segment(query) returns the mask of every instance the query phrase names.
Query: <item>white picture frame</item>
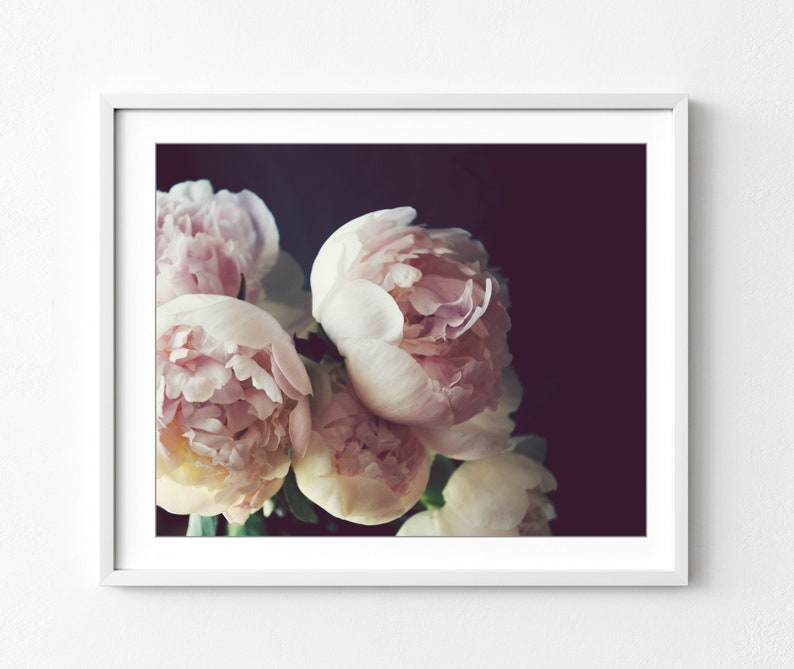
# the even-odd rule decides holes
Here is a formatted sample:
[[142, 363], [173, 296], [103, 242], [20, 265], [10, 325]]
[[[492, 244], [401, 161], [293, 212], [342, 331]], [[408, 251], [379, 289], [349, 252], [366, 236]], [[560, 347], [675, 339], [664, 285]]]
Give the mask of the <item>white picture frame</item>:
[[[99, 446], [100, 583], [107, 585], [258, 586], [444, 586], [687, 585], [688, 275], [688, 98], [684, 94], [608, 95], [105, 95], [100, 100], [101, 194], [99, 229], [101, 249], [101, 438]], [[464, 132], [475, 141], [604, 142], [646, 141], [649, 147], [648, 184], [649, 192], [647, 306], [648, 348], [647, 532], [645, 537], [550, 537], [533, 540], [473, 538], [251, 537], [233, 541], [202, 537], [156, 537], [153, 533], [153, 504], [137, 509], [136, 499], [154, 499], [154, 449], [145, 446], [131, 456], [132, 444], [152, 443], [154, 420], [144, 418], [154, 408], [154, 389], [133, 370], [148, 364], [153, 332], [153, 284], [135, 268], [152, 266], [147, 237], [134, 233], [134, 221], [143, 228], [153, 203], [154, 146], [159, 142], [273, 142], [273, 127], [292, 141], [357, 141], [362, 119], [382, 140], [423, 142], [443, 131], [452, 139]]]

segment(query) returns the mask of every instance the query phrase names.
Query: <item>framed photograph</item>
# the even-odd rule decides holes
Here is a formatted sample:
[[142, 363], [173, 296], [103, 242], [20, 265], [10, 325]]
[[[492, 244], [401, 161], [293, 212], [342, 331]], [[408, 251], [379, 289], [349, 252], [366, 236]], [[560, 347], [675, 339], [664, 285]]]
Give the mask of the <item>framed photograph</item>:
[[378, 586], [685, 585], [687, 581], [687, 97], [674, 95], [290, 95], [192, 96], [104, 95], [101, 100], [102, 397], [100, 506], [101, 583], [111, 585], [355, 585]]

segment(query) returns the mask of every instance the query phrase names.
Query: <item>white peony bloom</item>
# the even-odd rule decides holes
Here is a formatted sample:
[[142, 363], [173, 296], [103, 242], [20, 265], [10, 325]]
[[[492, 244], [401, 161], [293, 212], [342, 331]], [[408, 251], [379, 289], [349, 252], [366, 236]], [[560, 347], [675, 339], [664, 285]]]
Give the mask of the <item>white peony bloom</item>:
[[550, 534], [549, 522], [556, 517], [553, 506], [544, 494], [557, 488], [556, 480], [542, 465], [525, 456], [510, 452], [464, 463], [452, 474], [443, 491], [445, 503], [441, 508], [418, 513], [407, 520], [398, 532], [398, 536], [546, 536]]

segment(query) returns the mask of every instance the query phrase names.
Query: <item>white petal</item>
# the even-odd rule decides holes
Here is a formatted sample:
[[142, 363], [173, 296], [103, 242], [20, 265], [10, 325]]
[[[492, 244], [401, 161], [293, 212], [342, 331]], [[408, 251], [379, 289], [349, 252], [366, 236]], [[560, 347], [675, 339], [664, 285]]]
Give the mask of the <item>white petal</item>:
[[398, 531], [396, 536], [443, 536], [438, 521], [439, 510], [428, 510], [416, 514], [409, 518], [401, 527]]
[[440, 509], [438, 521], [442, 536], [519, 536], [519, 531], [517, 526], [511, 526], [503, 529], [493, 526], [484, 526], [473, 522], [476, 518], [458, 512], [456, 507], [450, 505], [446, 505]]
[[312, 314], [320, 322], [324, 302], [329, 294], [338, 286], [344, 275], [356, 259], [362, 247], [362, 241], [367, 235], [367, 228], [383, 221], [392, 221], [396, 227], [408, 226], [417, 214], [412, 207], [402, 207], [397, 209], [382, 210], [366, 214], [350, 221], [339, 228], [329, 237], [320, 249], [314, 261], [310, 277], [310, 282], [313, 301]]
[[359, 237], [366, 237], [367, 227], [385, 221], [393, 222], [393, 227], [399, 228], [408, 226], [416, 217], [416, 210], [408, 206], [394, 208], [378, 210], [358, 217], [341, 226], [330, 235], [327, 241], [336, 241], [341, 238], [355, 233]]
[[501, 393], [499, 403], [496, 411], [504, 415], [510, 414], [517, 410], [521, 402], [523, 394], [523, 390], [518, 376], [513, 367], [507, 367], [502, 371], [501, 386]]
[[272, 343], [279, 342], [292, 345], [291, 337], [286, 333], [275, 318], [255, 305], [223, 295], [192, 294], [179, 296], [157, 308], [157, 333], [158, 337], [170, 327], [177, 324], [202, 327], [207, 334], [221, 341], [261, 349]]
[[375, 284], [364, 280], [355, 280], [345, 284], [329, 295], [323, 307], [321, 325], [333, 342], [337, 343], [346, 338], [367, 339], [379, 339], [391, 344], [399, 343], [402, 338], [404, 318], [397, 304], [387, 292]]
[[498, 530], [490, 528], [480, 527], [473, 525], [448, 506], [442, 508], [418, 513], [407, 520], [399, 530], [396, 536], [456, 536], [460, 537], [483, 536], [518, 536], [518, 531], [514, 528], [507, 530]]
[[525, 515], [529, 505], [526, 491], [539, 487], [542, 482], [542, 466], [523, 456], [511, 452], [483, 459], [464, 463], [453, 473], [444, 490], [445, 502], [474, 525], [497, 530], [507, 530], [517, 527]]
[[453, 414], [446, 396], [434, 387], [433, 383], [418, 363], [411, 355], [397, 347], [380, 340], [368, 339], [346, 339], [338, 344], [339, 350], [346, 359], [347, 371], [359, 398], [364, 405], [377, 415], [400, 424], [439, 427], [452, 425]]
[[278, 379], [287, 381], [283, 388], [286, 393], [294, 399], [296, 399], [294, 390], [303, 395], [311, 394], [312, 390], [311, 383], [302, 358], [297, 354], [292, 338], [288, 337], [274, 342], [271, 349], [273, 366], [278, 374]]
[[206, 516], [216, 516], [226, 510], [227, 505], [215, 501], [216, 491], [200, 486], [189, 486], [177, 482], [166, 474], [156, 480], [156, 504], [170, 513], [182, 515], [196, 513]]
[[310, 406], [307, 397], [301, 397], [289, 417], [289, 429], [291, 445], [297, 456], [302, 456], [307, 449], [311, 433], [312, 424]]
[[[511, 448], [516, 448], [520, 445], [524, 445], [531, 451], [536, 449], [545, 453], [545, 448], [546, 440], [537, 435], [523, 435], [510, 438]], [[554, 476], [543, 466], [530, 458], [534, 464], [535, 469], [540, 481], [536, 488], [544, 493], [552, 491], [557, 489], [557, 482]], [[529, 457], [522, 453], [518, 453], [524, 457]]]
[[476, 460], [507, 451], [510, 447], [508, 437], [514, 426], [513, 421], [506, 419], [506, 430], [492, 431], [488, 429], [481, 429], [478, 425], [478, 420], [481, 415], [448, 429], [434, 429], [415, 427], [414, 433], [423, 445], [431, 451], [459, 460]]
[[273, 215], [260, 197], [248, 190], [244, 190], [236, 195], [237, 202], [250, 216], [257, 226], [257, 251], [260, 255], [257, 259], [257, 265], [263, 275], [268, 273], [276, 264], [279, 256], [279, 232]]
[[168, 194], [175, 198], [190, 202], [201, 202], [210, 199], [213, 194], [213, 188], [209, 180], [204, 179], [196, 181], [186, 181], [172, 186]]

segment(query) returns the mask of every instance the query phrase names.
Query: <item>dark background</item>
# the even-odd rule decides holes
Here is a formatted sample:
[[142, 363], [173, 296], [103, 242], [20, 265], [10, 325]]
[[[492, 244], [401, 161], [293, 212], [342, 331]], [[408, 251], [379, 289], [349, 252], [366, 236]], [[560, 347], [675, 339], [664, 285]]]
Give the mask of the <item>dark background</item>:
[[[508, 336], [514, 364], [524, 387], [523, 403], [514, 416], [517, 434], [537, 433], [549, 442], [545, 464], [559, 481], [558, 491], [550, 495], [559, 515], [551, 527], [556, 536], [644, 536], [646, 526], [645, 259], [646, 237], [646, 154], [644, 145], [158, 145], [157, 150], [157, 189], [165, 191], [180, 181], [208, 178], [216, 190], [250, 190], [259, 195], [273, 212], [281, 235], [281, 246], [299, 261], [308, 277], [315, 254], [332, 231], [354, 217], [374, 210], [409, 205], [418, 210], [417, 222], [432, 227], [463, 227], [484, 243], [493, 265], [509, 280], [513, 328]], [[179, 522], [158, 509], [158, 534]], [[320, 526], [304, 526], [308, 533], [324, 530], [324, 523], [335, 520], [322, 515]], [[276, 534], [280, 520], [268, 519], [268, 530]], [[349, 524], [335, 521], [335, 531], [344, 534]]]

